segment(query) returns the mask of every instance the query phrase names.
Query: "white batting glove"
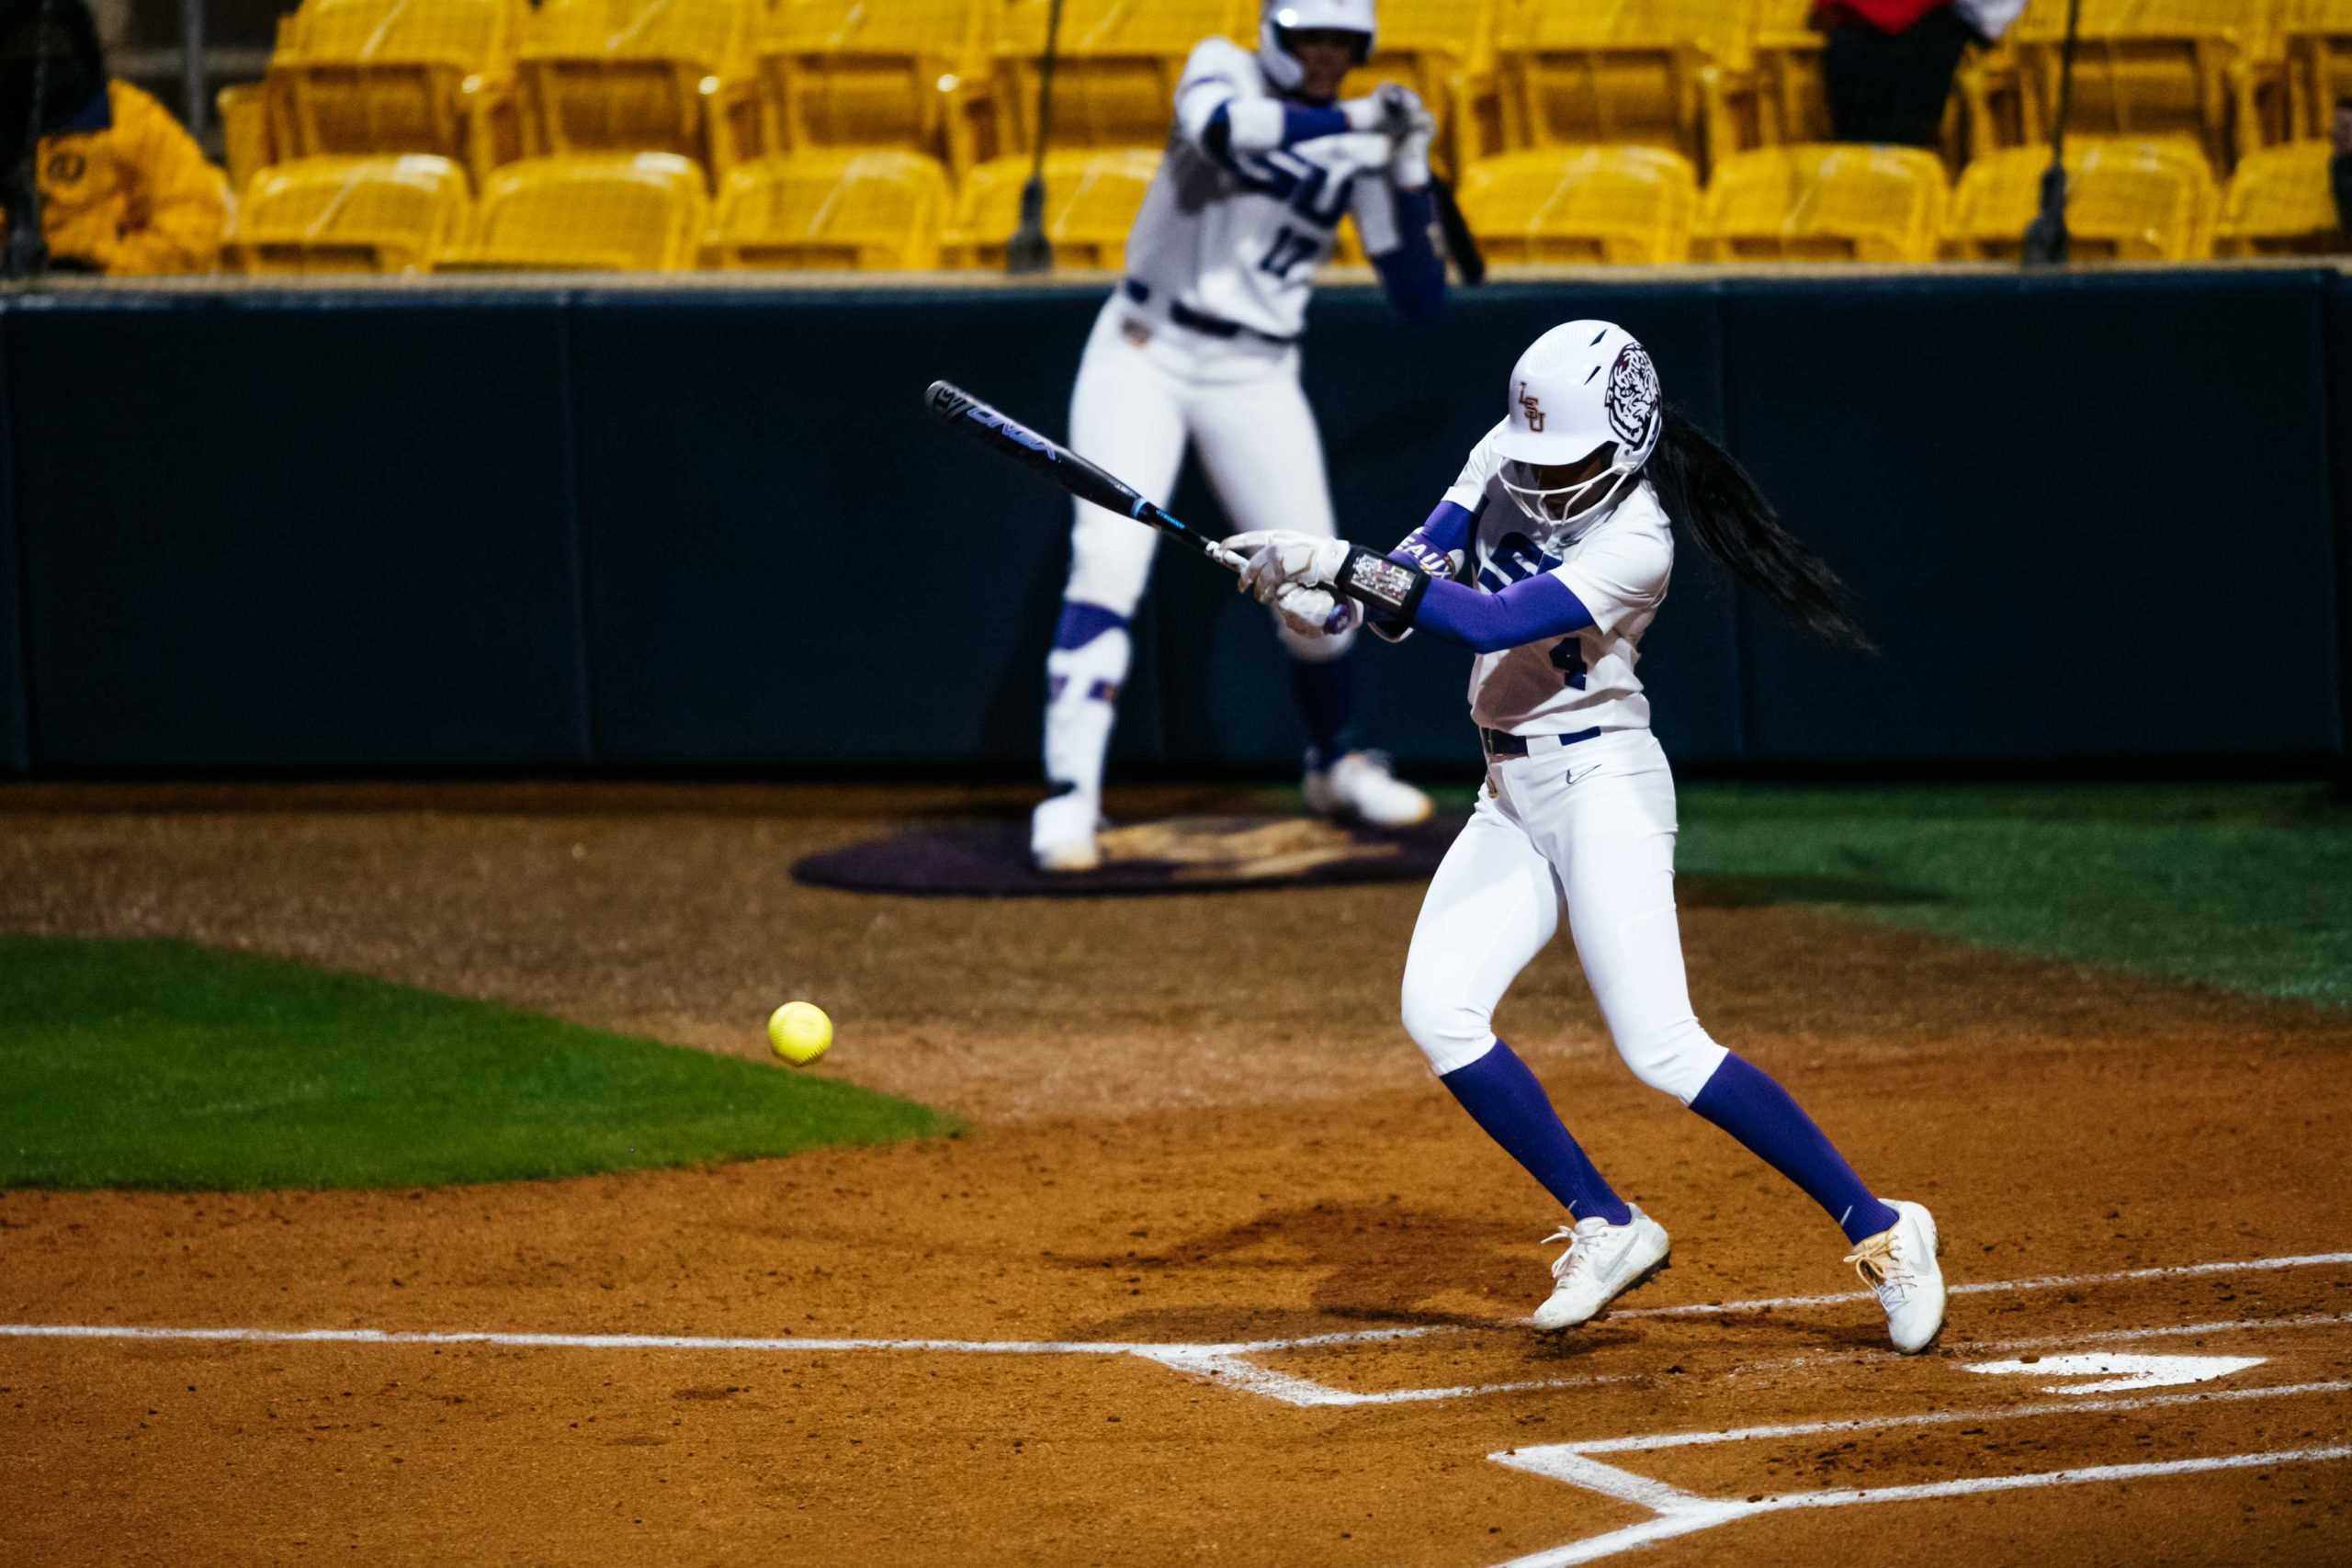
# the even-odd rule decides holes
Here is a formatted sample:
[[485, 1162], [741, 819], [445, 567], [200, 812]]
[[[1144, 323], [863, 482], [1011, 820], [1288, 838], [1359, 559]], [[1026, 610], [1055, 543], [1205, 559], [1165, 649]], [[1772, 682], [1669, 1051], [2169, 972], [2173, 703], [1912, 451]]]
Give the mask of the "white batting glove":
[[1388, 164], [1390, 179], [1400, 190], [1425, 189], [1430, 181], [1430, 149], [1438, 125], [1434, 117], [1410, 87], [1392, 83], [1383, 85], [1374, 96], [1386, 112], [1382, 127], [1392, 138], [1395, 149]]
[[1422, 101], [1410, 87], [1396, 83], [1384, 83], [1374, 92], [1372, 99], [1380, 106], [1384, 118], [1380, 127], [1393, 136], [1400, 136], [1415, 129], [1434, 128], [1434, 118]]
[[1433, 122], [1426, 129], [1414, 130], [1396, 141], [1396, 149], [1388, 166], [1389, 179], [1400, 191], [1426, 190], [1431, 180], [1430, 152], [1435, 130]]
[[1240, 576], [1240, 591], [1252, 592], [1261, 604], [1272, 604], [1281, 588], [1289, 584], [1313, 588], [1334, 581], [1344, 566], [1352, 547], [1345, 540], [1283, 530], [1262, 530], [1230, 536], [1223, 543], [1229, 552], [1249, 558]]
[[1327, 589], [1284, 584], [1277, 591], [1272, 606], [1286, 627], [1295, 634], [1309, 637], [1338, 635], [1353, 629], [1363, 619], [1362, 606], [1354, 600], [1340, 598]]

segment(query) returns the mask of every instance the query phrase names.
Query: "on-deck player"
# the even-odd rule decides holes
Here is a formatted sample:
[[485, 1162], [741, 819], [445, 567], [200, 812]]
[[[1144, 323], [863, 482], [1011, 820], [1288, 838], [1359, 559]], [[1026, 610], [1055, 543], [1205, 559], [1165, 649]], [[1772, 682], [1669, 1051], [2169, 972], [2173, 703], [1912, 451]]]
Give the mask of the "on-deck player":
[[[1429, 148], [1435, 123], [1409, 89], [1391, 85], [1367, 98], [1335, 101], [1345, 73], [1370, 55], [1375, 24], [1373, 0], [1266, 0], [1256, 52], [1218, 37], [1195, 48], [1177, 88], [1169, 149], [1128, 238], [1125, 277], [1098, 316], [1072, 391], [1069, 446], [1164, 505], [1190, 439], [1227, 513], [1239, 528], [1283, 526], [1327, 537], [1336, 532], [1317, 425], [1299, 382], [1299, 339], [1316, 268], [1329, 255], [1341, 217], [1351, 215], [1396, 309], [1417, 321], [1434, 318], [1443, 304], [1444, 269], [1431, 244]], [[1158, 536], [1085, 502], [1075, 502], [1071, 564], [1048, 665], [1044, 761], [1052, 794], [1032, 817], [1032, 856], [1046, 870], [1080, 871], [1095, 866], [1104, 758], [1132, 652], [1128, 626], [1145, 586]], [[1430, 802], [1351, 740], [1351, 627], [1331, 637], [1302, 637], [1276, 619], [1292, 663], [1292, 690], [1308, 738], [1305, 793], [1310, 809], [1397, 827], [1425, 819]]]
[[[1487, 761], [1486, 788], [1427, 892], [1404, 969], [1402, 1021], [1445, 1085], [1483, 1128], [1567, 1208], [1569, 1224], [1548, 1240], [1569, 1240], [1535, 1325], [1551, 1331], [1583, 1323], [1667, 1261], [1667, 1231], [1613, 1190], [1566, 1130], [1534, 1076], [1491, 1030], [1492, 1012], [1510, 983], [1556, 932], [1564, 908], [1590, 987], [1620, 1055], [1642, 1081], [1674, 1095], [1800, 1186], [1845, 1231], [1855, 1264], [1883, 1306], [1896, 1349], [1916, 1354], [1940, 1332], [1946, 1299], [1933, 1216], [1918, 1203], [1878, 1200], [1798, 1104], [1769, 1075], [1712, 1040], [1691, 1011], [1673, 902], [1674, 786], [1635, 669], [1639, 641], [1665, 599], [1678, 525], [1733, 571], [1826, 639], [1867, 648], [1833, 572], [1788, 532], [1736, 461], [1665, 402], [1644, 347], [1618, 325], [1582, 320], [1553, 329], [1527, 350], [1510, 374], [1505, 420], [1478, 443], [1443, 502], [1388, 558], [1417, 569], [1402, 614], [1372, 624], [1393, 640], [1419, 628], [1476, 650], [1468, 691]], [[1337, 580], [1353, 546], [1286, 530], [1232, 537], [1229, 547], [1253, 555], [1242, 581], [1304, 630], [1352, 623], [1355, 609], [1315, 588]]]

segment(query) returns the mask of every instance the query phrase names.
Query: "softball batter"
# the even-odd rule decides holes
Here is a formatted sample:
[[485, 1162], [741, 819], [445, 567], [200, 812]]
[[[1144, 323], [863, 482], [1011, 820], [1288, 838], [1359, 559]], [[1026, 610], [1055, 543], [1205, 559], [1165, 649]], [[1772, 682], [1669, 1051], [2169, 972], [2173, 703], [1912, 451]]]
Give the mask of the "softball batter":
[[[1327, 538], [1336, 532], [1317, 425], [1299, 382], [1299, 341], [1316, 269], [1330, 254], [1340, 220], [1351, 215], [1394, 303], [1409, 319], [1432, 319], [1443, 303], [1444, 270], [1431, 245], [1429, 148], [1435, 123], [1412, 93], [1393, 84], [1364, 98], [1335, 101], [1345, 73], [1370, 55], [1376, 26], [1373, 0], [1265, 0], [1255, 53], [1222, 38], [1204, 40], [1190, 57], [1177, 89], [1169, 149], [1127, 240], [1125, 277], [1099, 315], [1071, 393], [1070, 445], [1164, 505], [1190, 440], [1228, 515], [1243, 529], [1276, 523]], [[1047, 871], [1084, 871], [1095, 866], [1104, 760], [1132, 650], [1128, 625], [1145, 587], [1158, 536], [1085, 502], [1075, 502], [1071, 566], [1048, 663], [1044, 761], [1052, 793], [1032, 817], [1031, 854]], [[1307, 741], [1305, 788], [1310, 809], [1397, 827], [1426, 818], [1430, 801], [1351, 741], [1351, 626], [1329, 637], [1296, 634], [1277, 619]]]
[[[1611, 1189], [1562, 1123], [1537, 1079], [1490, 1026], [1502, 994], [1566, 919], [1591, 989], [1620, 1055], [1642, 1081], [1675, 1096], [1804, 1189], [1846, 1233], [1854, 1263], [1884, 1308], [1895, 1348], [1915, 1354], [1935, 1342], [1946, 1308], [1935, 1221], [1921, 1204], [1876, 1198], [1811, 1119], [1770, 1077], [1708, 1036], [1690, 1003], [1672, 894], [1675, 790], [1635, 670], [1639, 641], [1666, 598], [1678, 525], [1730, 570], [1828, 640], [1868, 646], [1845, 610], [1836, 575], [1789, 533], [1736, 461], [1665, 403], [1647, 352], [1620, 326], [1583, 320], [1555, 328], [1528, 348], [1510, 375], [1505, 419], [1480, 442], [1442, 504], [1388, 558], [1416, 569], [1399, 615], [1372, 622], [1393, 641], [1418, 628], [1476, 650], [1468, 693], [1488, 764], [1485, 790], [1426, 894], [1404, 970], [1403, 1023], [1443, 1082], [1483, 1129], [1566, 1207], [1569, 1223], [1550, 1239], [1569, 1241], [1534, 1323], [1547, 1331], [1580, 1325], [1667, 1262], [1666, 1229]], [[1251, 559], [1242, 581], [1303, 634], [1354, 624], [1357, 607], [1321, 590], [1351, 568], [1348, 542], [1277, 530], [1227, 540]]]

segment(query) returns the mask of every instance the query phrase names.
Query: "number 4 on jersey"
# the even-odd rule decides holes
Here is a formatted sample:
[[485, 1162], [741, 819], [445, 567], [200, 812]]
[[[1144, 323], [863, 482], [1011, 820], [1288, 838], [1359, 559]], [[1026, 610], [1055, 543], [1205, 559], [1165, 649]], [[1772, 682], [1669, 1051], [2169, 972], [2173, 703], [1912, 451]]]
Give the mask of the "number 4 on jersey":
[[1577, 690], [1586, 690], [1586, 673], [1589, 667], [1582, 655], [1580, 637], [1571, 635], [1560, 638], [1553, 647], [1548, 657], [1551, 665], [1563, 673], [1565, 687]]

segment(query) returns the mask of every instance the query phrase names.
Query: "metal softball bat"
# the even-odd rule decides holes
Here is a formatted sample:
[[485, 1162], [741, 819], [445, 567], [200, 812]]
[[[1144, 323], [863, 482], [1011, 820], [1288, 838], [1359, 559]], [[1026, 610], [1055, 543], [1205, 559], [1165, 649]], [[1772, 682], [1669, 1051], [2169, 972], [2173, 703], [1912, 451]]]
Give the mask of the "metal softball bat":
[[1152, 527], [1182, 542], [1227, 569], [1238, 571], [1245, 562], [1220, 544], [1162, 510], [1122, 480], [1093, 463], [943, 379], [933, 382], [925, 393], [925, 406], [934, 416], [1000, 454], [1029, 467], [1079, 498]]

